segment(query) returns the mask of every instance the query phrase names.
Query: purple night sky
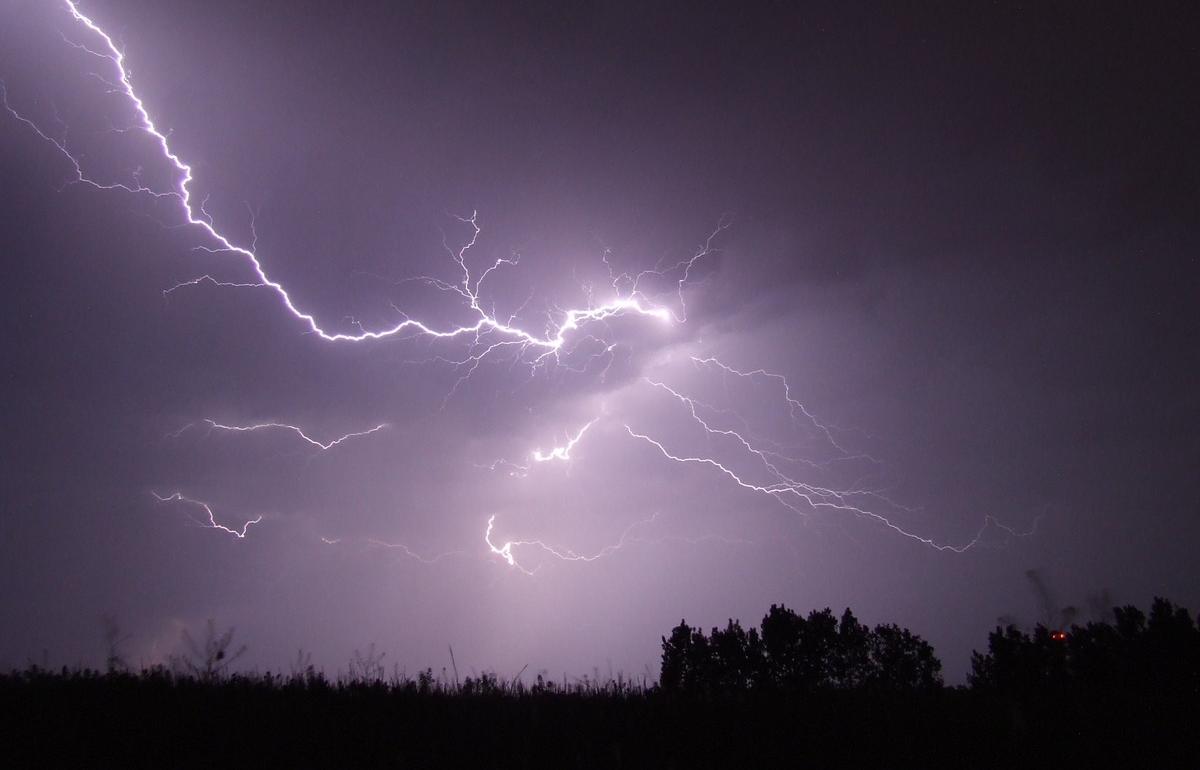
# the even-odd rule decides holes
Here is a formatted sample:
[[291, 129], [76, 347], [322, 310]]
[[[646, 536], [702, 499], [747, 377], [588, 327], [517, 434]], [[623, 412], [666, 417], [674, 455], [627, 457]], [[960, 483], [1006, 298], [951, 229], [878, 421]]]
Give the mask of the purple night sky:
[[371, 643], [404, 669], [449, 666], [448, 643], [462, 671], [657, 674], [659, 638], [682, 618], [707, 628], [734, 617], [755, 624], [769, 606], [852, 608], [866, 623], [903, 623], [932, 641], [955, 683], [1001, 615], [1029, 625], [1043, 616], [1025, 571], [1037, 568], [1061, 607], [1101, 596], [1146, 605], [1155, 594], [1200, 607], [1200, 269], [1199, 52], [1182, 4], [1117, 10], [933, 3], [919, 10], [818, 3], [389, 3], [96, 1], [0, 0], [0, 239], [4, 365], [0, 528], [0, 665], [99, 663], [103, 614], [119, 620], [133, 663], [163, 662], [211, 616], [250, 646], [245, 665], [279, 670], [303, 647], [331, 673]]

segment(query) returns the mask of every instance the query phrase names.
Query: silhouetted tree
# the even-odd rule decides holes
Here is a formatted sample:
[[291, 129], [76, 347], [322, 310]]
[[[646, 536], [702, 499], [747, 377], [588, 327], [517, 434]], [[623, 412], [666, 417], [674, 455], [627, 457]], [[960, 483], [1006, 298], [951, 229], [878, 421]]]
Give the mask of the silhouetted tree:
[[683, 690], [691, 678], [688, 671], [689, 659], [689, 652], [692, 636], [692, 629], [682, 619], [680, 624], [673, 629], [669, 637], [662, 637], [662, 650], [660, 684], [666, 690]]
[[859, 622], [847, 607], [839, 621], [829, 608], [811, 611], [806, 618], [781, 605], [772, 605], [762, 621], [760, 634], [756, 629], [745, 631], [737, 621], [729, 620], [725, 629], [713, 628], [710, 637], [682, 622], [662, 641], [663, 651], [660, 684], [664, 690], [687, 692], [729, 692], [750, 689], [773, 689], [796, 692], [869, 687], [888, 690], [925, 690], [941, 686], [940, 665], [930, 645], [910, 631], [894, 626], [877, 626], [873, 631]]
[[837, 686], [843, 688], [854, 688], [862, 686], [873, 678], [873, 662], [872, 654], [875, 643], [874, 635], [868, 627], [860, 623], [847, 607], [839, 622], [837, 632], [837, 653], [833, 659], [833, 678]]
[[729, 690], [744, 689], [750, 686], [756, 667], [752, 665], [752, 656], [762, 647], [758, 642], [757, 630], [753, 629], [747, 634], [738, 621], [730, 619], [724, 631], [713, 627], [709, 643], [711, 658], [711, 685], [721, 690]]
[[869, 637], [870, 661], [867, 683], [878, 688], [891, 691], [927, 691], [942, 686], [941, 663], [930, 644], [907, 629], [892, 625], [877, 625]]
[[802, 618], [784, 606], [772, 604], [761, 624], [761, 631], [764, 656], [764, 664], [761, 670], [766, 684], [780, 686], [799, 681], [801, 667], [799, 656]]
[[1200, 633], [1188, 611], [1162, 598], [1155, 598], [1149, 617], [1135, 606], [1112, 608], [1113, 623], [1101, 622], [1052, 631], [1039, 624], [1030, 635], [1011, 626], [996, 629], [988, 636], [988, 654], [972, 653], [971, 687], [1024, 694], [1076, 686], [1117, 687], [1128, 691], [1200, 693]]

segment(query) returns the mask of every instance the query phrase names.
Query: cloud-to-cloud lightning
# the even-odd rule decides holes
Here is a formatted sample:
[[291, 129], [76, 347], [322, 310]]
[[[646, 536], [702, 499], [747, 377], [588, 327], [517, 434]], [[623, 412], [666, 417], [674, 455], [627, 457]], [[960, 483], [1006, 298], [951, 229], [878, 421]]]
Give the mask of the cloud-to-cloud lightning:
[[[781, 470], [784, 461], [798, 462], [814, 468], [815, 463], [786, 457], [776, 451], [758, 446], [738, 430], [715, 427], [698, 412], [700, 403], [661, 382], [646, 380], [652, 386], [670, 395], [686, 408], [693, 422], [701, 427], [707, 436], [722, 438], [749, 457], [765, 472], [767, 481], [759, 482], [748, 480], [747, 476], [714, 457], [694, 454], [678, 454], [668, 449], [663, 442], [636, 430], [626, 423], [625, 428], [630, 436], [650, 444], [664, 457], [674, 462], [707, 466], [717, 470], [741, 488], [771, 497], [790, 509], [802, 515], [820, 510], [834, 511], [872, 520], [905, 537], [940, 551], [962, 553], [984, 542], [984, 535], [992, 525], [1012, 536], [1024, 535], [988, 516], [975, 536], [963, 545], [945, 544], [905, 529], [883, 513], [865, 506], [872, 499], [893, 508], [903, 508], [876, 491], [858, 488], [837, 489], [797, 479]], [[727, 372], [744, 377], [765, 376], [779, 379], [783, 384], [785, 398], [794, 417], [797, 410], [822, 431], [832, 445], [845, 454], [845, 450], [838, 446], [826, 428], [790, 396], [790, 387], [782, 376], [763, 371], [741, 372], [712, 358], [695, 360], [701, 363], [712, 364]]]
[[492, 554], [500, 556], [509, 565], [530, 576], [537, 572], [539, 568], [528, 569], [519, 562], [513, 552], [513, 548], [528, 547], [536, 548], [560, 561], [589, 562], [605, 557], [622, 548], [628, 542], [629, 534], [636, 529], [653, 521], [655, 516], [635, 522], [625, 529], [616, 543], [606, 546], [596, 553], [590, 555], [580, 554], [572, 550], [555, 547], [540, 540], [509, 540], [498, 546], [491, 540], [494, 528], [495, 514], [488, 519], [484, 535], [484, 540]]
[[857, 459], [865, 459], [875, 463], [880, 462], [867, 454], [847, 451], [835, 438], [832, 432], [832, 427], [822, 422], [804, 407], [802, 403], [792, 397], [790, 385], [784, 376], [761, 368], [749, 371], [738, 370], [713, 357], [700, 358], [694, 356], [690, 359], [698, 365], [714, 366], [725, 373], [745, 379], [763, 378], [776, 381], [781, 385], [784, 399], [788, 405], [793, 422], [797, 421], [797, 413], [801, 414], [809, 424], [820, 432], [832, 447], [840, 453], [840, 459], [852, 460]]
[[541, 565], [530, 570], [517, 560], [514, 549], [525, 547], [535, 549], [558, 561], [569, 562], [592, 562], [609, 556], [632, 544], [656, 544], [670, 542], [679, 542], [691, 545], [711, 541], [734, 545], [755, 545], [754, 541], [737, 538], [728, 538], [717, 535], [686, 536], [666, 535], [656, 537], [634, 536], [635, 532], [651, 525], [658, 520], [660, 514], [656, 513], [647, 518], [635, 521], [622, 530], [616, 542], [605, 546], [592, 554], [581, 554], [572, 549], [552, 545], [538, 539], [526, 540], [510, 540], [498, 545], [491, 539], [495, 526], [495, 515], [490, 516], [485, 529], [484, 540], [492, 555], [499, 556], [511, 567], [531, 576], [539, 570]]
[[[299, 427], [291, 424], [272, 422], [243, 425], [228, 425], [217, 422], [211, 419], [206, 419], [202, 422], [211, 430], [240, 433], [273, 430], [278, 430], [290, 432], [296, 435], [305, 442], [322, 450], [329, 450], [351, 439], [371, 435], [388, 427], [386, 423], [379, 424], [366, 430], [348, 433], [337, 438], [324, 442], [310, 436]], [[173, 437], [178, 436], [193, 425], [189, 424], [169, 435]]]
[[182, 502], [200, 508], [205, 512], [207, 520], [193, 519], [197, 523], [206, 528], [219, 530], [230, 534], [239, 539], [245, 539], [250, 526], [260, 523], [263, 518], [261, 514], [253, 519], [246, 521], [240, 529], [235, 529], [217, 522], [211, 506], [206, 502], [186, 497], [180, 491], [167, 496], [160, 495], [156, 492], [152, 492], [153, 496], [160, 502]]

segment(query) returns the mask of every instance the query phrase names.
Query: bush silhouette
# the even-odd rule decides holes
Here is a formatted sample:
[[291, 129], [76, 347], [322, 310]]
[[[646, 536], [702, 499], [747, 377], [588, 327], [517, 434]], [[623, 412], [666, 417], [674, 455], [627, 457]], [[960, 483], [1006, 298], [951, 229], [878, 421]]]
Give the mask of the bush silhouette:
[[176, 658], [175, 662], [186, 674], [207, 682], [218, 680], [226, 674], [233, 662], [243, 655], [247, 649], [245, 645], [234, 649], [232, 646], [235, 629], [231, 627], [223, 632], [218, 632], [214, 620], [210, 618], [206, 624], [205, 638], [202, 643], [198, 642], [184, 629], [181, 635], [186, 647], [186, 653]]

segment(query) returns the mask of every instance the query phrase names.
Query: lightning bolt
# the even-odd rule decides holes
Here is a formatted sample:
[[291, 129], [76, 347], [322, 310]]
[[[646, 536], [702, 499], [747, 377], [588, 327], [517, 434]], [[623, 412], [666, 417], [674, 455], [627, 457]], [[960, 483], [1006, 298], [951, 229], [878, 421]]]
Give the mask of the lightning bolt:
[[531, 456], [534, 461], [540, 463], [556, 460], [566, 461], [570, 460], [570, 452], [577, 445], [584, 435], [600, 418], [596, 417], [581, 427], [574, 435], [569, 437], [565, 445], [553, 447], [549, 452], [543, 452], [539, 449], [534, 451]]
[[739, 370], [725, 364], [715, 357], [699, 358], [694, 356], [690, 358], [695, 364], [715, 367], [725, 373], [746, 379], [763, 378], [777, 381], [781, 385], [784, 398], [789, 407], [790, 415], [794, 425], [797, 419], [797, 413], [804, 416], [805, 420], [822, 434], [832, 447], [842, 454], [842, 459], [865, 459], [880, 465], [879, 460], [865, 453], [852, 453], [839, 444], [832, 434], [830, 425], [823, 423], [805, 408], [803, 404], [791, 396], [791, 387], [784, 376], [761, 368], [750, 371]]
[[230, 534], [239, 539], [244, 539], [250, 526], [260, 523], [263, 518], [261, 514], [255, 518], [244, 523], [240, 530], [231, 528], [217, 522], [211, 507], [208, 503], [186, 497], [179, 492], [166, 496], [159, 495], [156, 491], [151, 493], [160, 502], [179, 502], [198, 507], [203, 510], [207, 517], [206, 521], [192, 519], [204, 527], [219, 530]]
[[609, 556], [632, 544], [659, 544], [669, 542], [678, 542], [695, 545], [705, 542], [719, 542], [730, 545], [758, 545], [753, 541], [710, 534], [692, 537], [667, 535], [656, 537], [634, 536], [635, 532], [651, 525], [657, 521], [660, 515], [656, 512], [648, 518], [635, 521], [623, 530], [615, 543], [609, 544], [592, 554], [582, 554], [570, 549], [552, 545], [540, 540], [510, 540], [498, 545], [492, 539], [496, 515], [489, 517], [484, 534], [484, 540], [492, 555], [499, 556], [511, 567], [529, 576], [535, 575], [542, 566], [530, 569], [521, 564], [514, 553], [514, 549], [525, 547], [536, 549], [559, 561], [570, 562], [593, 562]]
[[508, 565], [532, 577], [541, 567], [530, 570], [517, 561], [512, 549], [522, 547], [534, 547], [561, 561], [578, 562], [591, 562], [609, 555], [625, 546], [630, 533], [636, 529], [653, 521], [657, 514], [647, 519], [635, 522], [627, 527], [622, 533], [617, 543], [605, 546], [600, 551], [590, 555], [580, 554], [572, 550], [556, 547], [539, 540], [517, 540], [507, 541], [500, 545], [496, 545], [491, 538], [494, 528], [495, 514], [488, 519], [484, 535], [484, 540], [492, 554], [500, 556]]
[[[210, 419], [204, 419], [204, 424], [208, 425], [210, 431], [214, 430], [239, 433], [269, 430], [279, 430], [291, 432], [306, 442], [324, 451], [331, 449], [348, 440], [373, 434], [388, 427], [386, 423], [380, 424], [366, 430], [346, 434], [326, 442], [320, 441], [308, 435], [299, 427], [289, 424], [272, 422], [247, 425], [225, 425]], [[195, 424], [189, 424], [167, 436], [176, 438]]]
[[[548, 452], [537, 449], [533, 450], [528, 457], [535, 463], [544, 463], [554, 461], [569, 461], [572, 449], [580, 442], [584, 435], [600, 419], [599, 415], [585, 424], [573, 434], [568, 434], [568, 439], [565, 444], [553, 447]], [[514, 478], [523, 478], [527, 476], [532, 466], [515, 463], [505, 459], [498, 459], [489, 464], [475, 464], [475, 467], [495, 472], [502, 468], [506, 469], [505, 474]]]
[[[884, 514], [865, 506], [865, 501], [872, 498], [898, 508], [903, 508], [876, 491], [856, 488], [840, 490], [800, 480], [789, 475], [781, 469], [780, 454], [757, 446], [739, 431], [712, 426], [698, 411], [698, 402], [663, 383], [646, 379], [648, 384], [670, 395], [686, 408], [690, 417], [708, 436], [726, 440], [755, 461], [769, 480], [764, 482], [754, 482], [728, 465], [712, 457], [701, 455], [678, 454], [668, 449], [663, 442], [637, 431], [628, 424], [624, 426], [629, 435], [654, 447], [663, 457], [676, 463], [706, 466], [717, 471], [743, 489], [770, 497], [796, 513], [806, 515], [815, 510], [829, 510], [871, 520], [905, 537], [939, 551], [963, 553], [984, 542], [984, 534], [992, 525], [1013, 537], [1027, 535], [999, 522], [989, 515], [973, 538], [961, 545], [941, 543], [903, 528]], [[814, 425], [824, 427], [791, 396], [786, 379], [766, 371], [742, 372], [726, 366], [715, 359], [694, 359], [701, 363], [718, 365], [724, 371], [745, 377], [764, 376], [781, 379], [786, 399], [794, 417], [798, 410]], [[836, 446], [831, 435], [824, 429], [825, 436]]]
[[328, 342], [361, 342], [415, 334], [437, 339], [467, 338], [481, 351], [458, 363], [474, 365], [495, 350], [516, 345], [522, 353], [533, 349], [538, 363], [559, 353], [572, 335], [584, 326], [622, 315], [644, 316], [668, 323], [686, 318], [686, 308], [677, 315], [667, 308], [655, 305], [640, 288], [643, 278], [676, 275], [679, 298], [696, 262], [711, 252], [714, 237], [729, 224], [724, 220], [695, 255], [665, 268], [661, 266], [633, 275], [609, 271], [616, 296], [598, 305], [564, 310], [541, 334], [517, 326], [512, 318], [505, 322], [482, 305], [481, 294], [485, 279], [497, 269], [517, 264], [517, 259], [498, 259], [475, 278], [465, 258], [481, 232], [476, 215], [458, 218], [474, 229], [469, 242], [457, 251], [448, 249], [461, 272], [461, 280], [453, 282], [427, 277], [420, 278], [439, 290], [458, 295], [476, 319], [470, 324], [441, 328], [403, 314], [398, 323], [379, 329], [350, 333], [327, 330], [312, 314], [301, 309], [282, 284], [270, 277], [253, 246], [241, 246], [217, 228], [202, 204], [195, 204], [191, 189], [193, 170], [172, 148], [167, 135], [156, 126], [144, 101], [134, 89], [124, 55], [108, 33], [81, 11], [76, 0], [63, 0], [71, 17], [89, 31], [100, 44], [99, 50], [83, 44], [69, 41], [71, 45], [112, 63], [116, 79], [101, 78], [111, 90], [124, 96], [132, 105], [139, 121], [135, 127], [150, 137], [178, 179], [171, 190], [155, 190], [141, 184], [104, 183], [88, 177], [79, 158], [71, 152], [65, 140], [51, 136], [9, 104], [5, 90], [3, 104], [12, 116], [29, 126], [72, 164], [74, 181], [105, 190], [117, 189], [177, 201], [184, 222], [203, 231], [215, 245], [207, 249], [242, 256], [256, 280], [249, 282], [223, 282], [206, 275], [177, 284], [166, 292], [203, 283], [224, 286], [265, 288], [276, 295], [285, 309], [317, 337]]

